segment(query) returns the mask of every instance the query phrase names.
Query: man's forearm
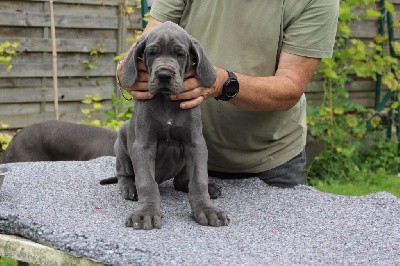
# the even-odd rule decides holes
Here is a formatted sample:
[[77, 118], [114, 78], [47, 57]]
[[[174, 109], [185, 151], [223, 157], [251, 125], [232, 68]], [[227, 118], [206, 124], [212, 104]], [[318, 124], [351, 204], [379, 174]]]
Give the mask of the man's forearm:
[[[254, 77], [236, 73], [240, 86], [239, 94], [229, 102], [238, 107], [250, 111], [285, 111], [291, 109], [299, 101], [320, 62], [320, 59], [303, 57], [282, 52], [278, 69], [274, 76], [264, 77]], [[221, 89], [223, 84], [219, 83]], [[218, 69], [218, 74], [222, 73]]]
[[259, 77], [252, 77], [236, 73], [237, 75], [240, 86], [240, 90], [238, 95], [229, 102], [242, 109], [250, 111], [285, 111], [290, 109], [298, 102], [304, 91], [303, 89], [295, 85], [289, 78], [281, 76]]

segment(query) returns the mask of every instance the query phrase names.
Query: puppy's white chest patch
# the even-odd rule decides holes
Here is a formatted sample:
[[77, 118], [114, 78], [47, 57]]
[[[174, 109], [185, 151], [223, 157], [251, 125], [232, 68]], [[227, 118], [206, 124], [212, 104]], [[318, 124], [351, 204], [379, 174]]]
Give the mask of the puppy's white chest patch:
[[166, 123], [168, 124], [166, 125], [172, 126], [173, 124], [173, 119], [169, 118], [171, 119], [168, 119]]

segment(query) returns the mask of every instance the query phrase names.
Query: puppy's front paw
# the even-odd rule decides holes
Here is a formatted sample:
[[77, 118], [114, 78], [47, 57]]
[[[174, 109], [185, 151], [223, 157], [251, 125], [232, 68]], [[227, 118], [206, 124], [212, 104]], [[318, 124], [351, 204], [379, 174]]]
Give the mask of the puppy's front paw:
[[212, 206], [209, 206], [195, 211], [193, 211], [192, 216], [196, 221], [198, 224], [207, 226], [206, 225], [218, 227], [221, 226], [225, 226], [229, 224], [230, 220], [227, 213], [224, 211]]
[[139, 201], [138, 200], [138, 196], [136, 188], [135, 183], [132, 179], [133, 178], [123, 177], [118, 177], [118, 185], [121, 192], [122, 197], [127, 200]]
[[139, 229], [150, 230], [154, 228], [159, 229], [161, 228], [161, 222], [162, 216], [160, 212], [156, 210], [156, 208], [149, 207], [147, 208], [142, 208], [144, 209], [134, 211], [126, 220], [125, 225], [128, 227], [133, 227], [133, 229]]

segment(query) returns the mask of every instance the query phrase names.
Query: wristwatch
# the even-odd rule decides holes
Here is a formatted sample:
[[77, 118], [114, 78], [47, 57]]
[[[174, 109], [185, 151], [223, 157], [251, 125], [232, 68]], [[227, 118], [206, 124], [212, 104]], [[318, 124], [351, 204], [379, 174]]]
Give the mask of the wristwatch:
[[237, 79], [237, 77], [233, 72], [229, 71], [227, 71], [228, 75], [229, 76], [227, 81], [225, 83], [222, 88], [222, 94], [219, 96], [214, 98], [217, 100], [226, 101], [227, 101], [231, 100], [233, 98], [238, 94], [239, 90], [239, 83]]

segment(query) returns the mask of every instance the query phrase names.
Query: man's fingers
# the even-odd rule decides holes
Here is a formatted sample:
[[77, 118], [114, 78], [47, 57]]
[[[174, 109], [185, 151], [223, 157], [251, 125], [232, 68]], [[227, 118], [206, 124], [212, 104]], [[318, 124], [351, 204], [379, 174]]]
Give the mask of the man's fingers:
[[180, 108], [183, 109], [188, 109], [193, 108], [200, 105], [200, 104], [204, 102], [205, 98], [206, 97], [202, 95], [198, 97], [189, 101], [187, 101], [180, 103]]
[[133, 87], [128, 89], [132, 97], [137, 100], [147, 100], [153, 98], [153, 97], [148, 90], [148, 82], [146, 81], [142, 82], [136, 82]]
[[138, 59], [137, 63], [137, 67], [139, 71], [146, 71], [147, 73], [147, 70], [143, 61], [143, 60]]
[[185, 74], [185, 79], [191, 78], [196, 76], [196, 72], [195, 72], [194, 68], [192, 68], [187, 72]]
[[181, 92], [181, 93], [175, 95], [171, 95], [170, 98], [170, 99], [175, 100], [189, 100], [194, 99], [198, 97], [202, 94], [202, 88], [198, 87], [197, 88], [190, 90]]
[[189, 77], [184, 80], [183, 87], [183, 91], [188, 91], [201, 87], [201, 85], [197, 79], [196, 77]]
[[149, 91], [132, 90], [131, 89], [130, 93], [133, 98], [137, 100], [148, 100], [152, 98], [153, 98], [153, 94], [152, 96]]
[[148, 82], [149, 78], [149, 73], [146, 71], [138, 71], [137, 76], [137, 82]]

